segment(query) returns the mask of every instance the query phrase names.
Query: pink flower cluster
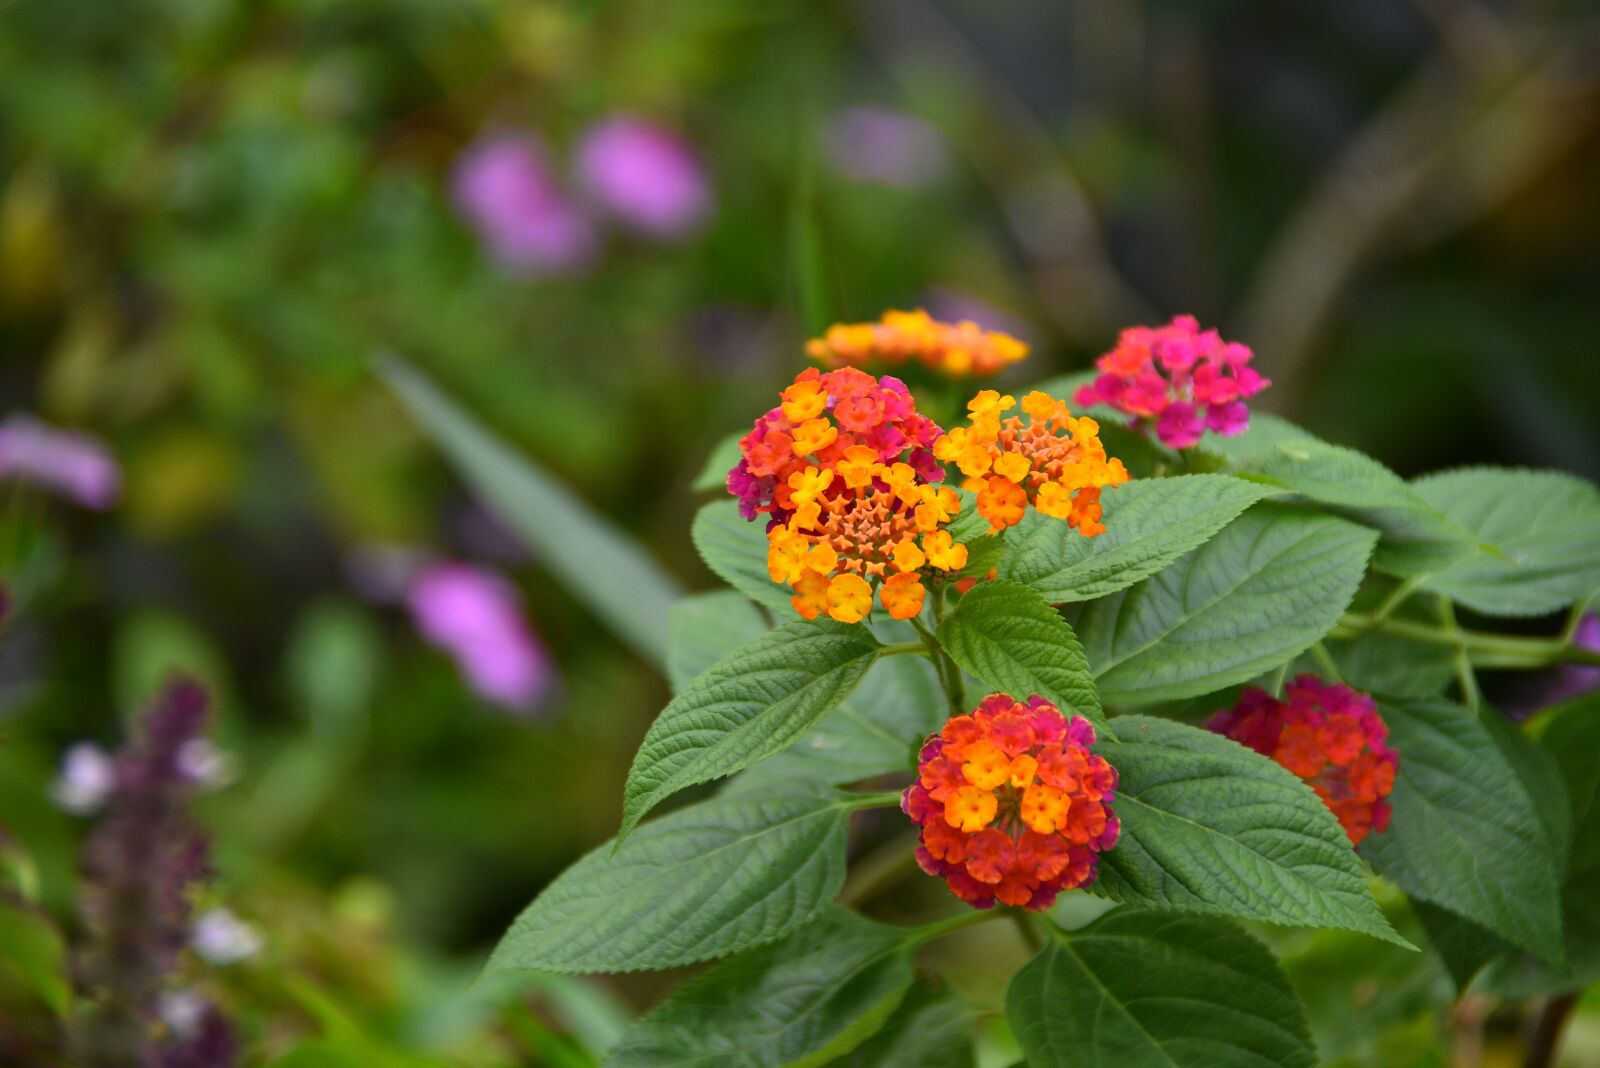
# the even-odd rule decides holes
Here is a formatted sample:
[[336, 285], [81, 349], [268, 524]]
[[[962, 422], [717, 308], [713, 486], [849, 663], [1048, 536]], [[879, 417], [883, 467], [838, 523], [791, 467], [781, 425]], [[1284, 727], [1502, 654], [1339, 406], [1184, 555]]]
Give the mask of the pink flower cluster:
[[851, 366], [824, 372], [807, 367], [782, 394], [782, 403], [758, 418], [740, 443], [742, 459], [728, 474], [727, 489], [740, 500], [740, 513], [747, 521], [770, 512], [769, 528], [788, 522], [795, 510], [790, 479], [810, 466], [832, 468], [848, 458], [852, 448], [865, 445], [879, 462], [894, 465], [909, 448], [905, 461], [923, 482], [942, 482], [945, 471], [930, 449], [943, 432], [932, 420], [916, 411], [915, 402], [903, 381], [888, 375], [876, 378]]
[[1101, 375], [1074, 395], [1076, 405], [1106, 404], [1138, 419], [1172, 449], [1194, 446], [1208, 429], [1224, 436], [1236, 435], [1248, 427], [1249, 410], [1244, 401], [1269, 386], [1270, 381], [1248, 366], [1254, 354], [1246, 344], [1224, 341], [1215, 329], [1201, 331], [1196, 318], [1182, 314], [1163, 327], [1130, 327], [1121, 332], [1116, 347], [1095, 361]]

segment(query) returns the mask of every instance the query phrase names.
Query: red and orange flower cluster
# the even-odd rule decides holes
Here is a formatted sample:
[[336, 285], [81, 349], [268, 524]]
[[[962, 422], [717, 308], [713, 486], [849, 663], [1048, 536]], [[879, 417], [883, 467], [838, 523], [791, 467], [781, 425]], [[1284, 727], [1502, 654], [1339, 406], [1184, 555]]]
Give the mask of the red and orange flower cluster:
[[919, 615], [927, 592], [921, 578], [925, 570], [958, 571], [967, 563], [967, 549], [944, 528], [960, 509], [956, 491], [938, 484], [945, 475], [930, 448], [942, 431], [918, 412], [905, 385], [892, 377], [875, 378], [852, 367], [823, 372], [805, 369], [782, 394], [782, 403], [761, 417], [741, 442], [742, 459], [729, 474], [728, 489], [739, 498], [745, 519], [768, 514], [768, 566], [772, 581], [791, 585], [795, 610], [809, 620], [824, 612], [840, 622], [858, 622], [869, 614], [875, 593], [891, 617], [902, 619]]
[[1386, 744], [1387, 730], [1371, 697], [1343, 685], [1326, 683], [1311, 675], [1299, 675], [1285, 689], [1285, 701], [1278, 701], [1261, 689], [1246, 689], [1233, 709], [1216, 712], [1206, 726], [1276, 761], [1309, 784], [1339, 820], [1355, 846], [1371, 833], [1380, 833], [1388, 827], [1391, 813], [1387, 798], [1394, 784], [1399, 755]]
[[893, 365], [914, 359], [951, 377], [988, 376], [1028, 356], [1028, 345], [1004, 333], [984, 330], [971, 320], [950, 325], [936, 320], [920, 309], [912, 312], [888, 310], [877, 323], [835, 324], [822, 337], [809, 341], [806, 350], [809, 357], [828, 367], [856, 366], [875, 361]]
[[1196, 444], [1207, 429], [1228, 437], [1247, 428], [1250, 415], [1245, 400], [1269, 386], [1270, 381], [1248, 366], [1254, 355], [1248, 345], [1224, 341], [1216, 330], [1201, 331], [1196, 318], [1179, 315], [1163, 327], [1130, 327], [1122, 331], [1116, 347], [1095, 361], [1101, 373], [1091, 385], [1081, 388], [1073, 399], [1078, 405], [1106, 404], [1137, 418], [1170, 447], [1178, 450]]
[[977, 494], [977, 509], [996, 533], [1020, 522], [1029, 503], [1044, 515], [1064, 520], [1088, 538], [1103, 532], [1100, 489], [1125, 483], [1130, 476], [1120, 460], [1108, 456], [1099, 438], [1099, 424], [1090, 417], [1074, 417], [1064, 402], [1039, 391], [1029, 392], [1020, 405], [1028, 420], [1002, 414], [1016, 406], [1015, 397], [984, 389], [969, 402], [970, 426], [953, 429], [936, 441], [932, 450], [937, 459], [955, 463]]
[[956, 716], [924, 744], [919, 760], [919, 779], [902, 795], [902, 809], [922, 827], [916, 857], [925, 872], [944, 878], [954, 895], [981, 909], [996, 901], [1033, 910], [1049, 908], [1060, 891], [1085, 886], [1097, 876], [1098, 855], [1116, 844], [1121, 826], [1111, 808], [1118, 777], [1113, 766], [1091, 751], [1096, 739], [1092, 726], [1081, 717], [1066, 718], [1054, 705], [1036, 695], [1023, 704], [1005, 694], [992, 694], [970, 715]]

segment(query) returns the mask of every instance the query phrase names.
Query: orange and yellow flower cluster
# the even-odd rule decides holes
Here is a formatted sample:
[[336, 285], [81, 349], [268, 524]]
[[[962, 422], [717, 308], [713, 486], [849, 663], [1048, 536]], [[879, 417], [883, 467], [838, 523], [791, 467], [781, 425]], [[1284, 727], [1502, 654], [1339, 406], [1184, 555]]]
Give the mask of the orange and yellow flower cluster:
[[951, 324], [932, 319], [924, 310], [908, 311], [888, 310], [877, 323], [836, 324], [806, 346], [808, 356], [828, 367], [857, 366], [874, 361], [897, 365], [914, 359], [933, 369], [953, 377], [988, 376], [1028, 356], [1028, 345], [1000, 331], [986, 331], [970, 320]]
[[1355, 846], [1371, 833], [1380, 833], [1388, 828], [1391, 812], [1387, 798], [1394, 785], [1399, 755], [1386, 744], [1387, 730], [1371, 697], [1343, 685], [1326, 683], [1311, 675], [1300, 675], [1285, 687], [1284, 702], [1257, 688], [1245, 689], [1234, 708], [1215, 712], [1206, 726], [1276, 761], [1309, 784], [1339, 820]]
[[969, 402], [970, 426], [952, 429], [933, 444], [935, 458], [956, 464], [977, 496], [977, 509], [996, 533], [1020, 522], [1029, 503], [1044, 515], [1065, 520], [1087, 538], [1102, 533], [1100, 493], [1102, 488], [1125, 483], [1130, 477], [1121, 460], [1108, 456], [1099, 436], [1099, 424], [1090, 417], [1074, 417], [1064, 402], [1037, 390], [1023, 397], [1020, 408], [1027, 418], [1003, 415], [1017, 405], [1014, 397], [983, 389]]
[[892, 377], [876, 378], [851, 367], [821, 373], [814, 368], [803, 371], [782, 394], [782, 403], [762, 417], [741, 442], [742, 460], [729, 474], [728, 489], [741, 500], [741, 513], [748, 519], [768, 514], [768, 567], [772, 580], [793, 587], [793, 607], [807, 619], [824, 613], [841, 622], [856, 623], [870, 614], [875, 595], [893, 619], [919, 615], [927, 592], [921, 577], [929, 570], [958, 571], [967, 563], [967, 549], [944, 528], [959, 510], [959, 498], [953, 489], [939, 485], [945, 475], [929, 448], [942, 431], [917, 411], [905, 385]]
[[902, 794], [902, 810], [921, 826], [917, 860], [926, 873], [944, 878], [954, 895], [981, 909], [996, 901], [1033, 910], [1049, 908], [1060, 891], [1085, 886], [1097, 876], [1098, 854], [1115, 846], [1121, 827], [1111, 808], [1117, 783], [1117, 771], [1102, 757], [1091, 752], [1097, 736], [1083, 717], [1065, 718], [1056, 706], [1037, 695], [1020, 704], [1007, 694], [992, 694], [971, 714], [954, 717], [924, 744], [919, 760], [919, 779]]

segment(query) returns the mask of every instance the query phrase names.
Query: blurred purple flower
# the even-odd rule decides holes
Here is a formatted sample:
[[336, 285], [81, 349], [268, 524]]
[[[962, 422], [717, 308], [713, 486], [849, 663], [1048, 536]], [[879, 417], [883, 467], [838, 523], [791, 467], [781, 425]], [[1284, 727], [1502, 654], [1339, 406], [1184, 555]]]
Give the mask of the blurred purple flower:
[[516, 273], [559, 273], [577, 270], [593, 260], [599, 249], [598, 235], [591, 219], [561, 187], [537, 141], [526, 135], [506, 133], [483, 136], [460, 155], [451, 180], [455, 205], [503, 267]]
[[[1503, 706], [1514, 719], [1524, 719], [1542, 709], [1563, 703], [1600, 687], [1600, 668], [1578, 664], [1563, 664], [1528, 679], [1504, 700]], [[1573, 646], [1600, 653], [1600, 615], [1590, 613], [1583, 617], [1573, 637]]]
[[602, 121], [585, 132], [576, 150], [575, 172], [588, 197], [625, 225], [654, 238], [667, 239], [682, 237], [702, 224], [710, 209], [710, 192], [703, 168], [688, 145], [671, 132], [641, 117], [623, 114]]
[[0, 478], [15, 478], [49, 489], [84, 507], [103, 510], [110, 507], [119, 495], [121, 478], [118, 466], [104, 445], [90, 435], [51, 428], [25, 412], [13, 412], [0, 425]]
[[520, 596], [510, 584], [492, 571], [463, 563], [441, 562], [428, 565], [413, 578], [407, 599], [416, 627], [424, 638], [453, 657], [468, 684], [483, 698], [515, 712], [529, 712], [551, 689], [555, 677], [547, 653], [522, 617]]
[[937, 179], [947, 164], [947, 147], [943, 135], [930, 123], [906, 112], [876, 105], [862, 105], [843, 109], [831, 116], [824, 133], [827, 152], [833, 168], [846, 178], [912, 189], [925, 187]]

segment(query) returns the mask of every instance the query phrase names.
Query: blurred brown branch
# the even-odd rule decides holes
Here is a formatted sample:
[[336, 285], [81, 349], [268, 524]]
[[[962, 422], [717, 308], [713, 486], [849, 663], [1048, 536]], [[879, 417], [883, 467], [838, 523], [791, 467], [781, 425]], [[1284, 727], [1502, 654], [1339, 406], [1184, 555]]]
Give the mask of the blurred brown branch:
[[1463, 70], [1447, 48], [1424, 61], [1409, 83], [1351, 142], [1277, 236], [1246, 293], [1238, 320], [1238, 334], [1258, 350], [1261, 369], [1279, 383], [1269, 406], [1292, 412], [1309, 383], [1306, 369], [1341, 297], [1361, 268], [1384, 250], [1435, 240], [1485, 214], [1553, 162], [1589, 131], [1600, 112], [1600, 25], [1547, 25], [1535, 31], [1507, 26], [1501, 39], [1511, 58], [1503, 71]]

